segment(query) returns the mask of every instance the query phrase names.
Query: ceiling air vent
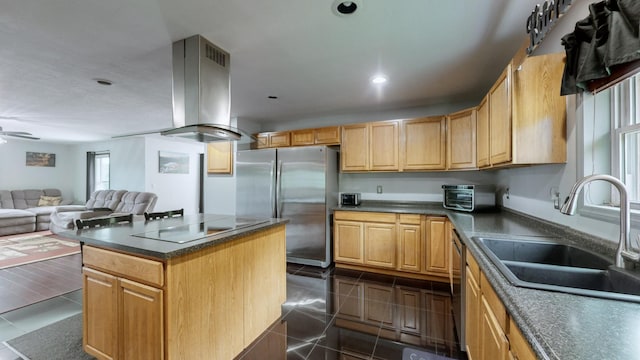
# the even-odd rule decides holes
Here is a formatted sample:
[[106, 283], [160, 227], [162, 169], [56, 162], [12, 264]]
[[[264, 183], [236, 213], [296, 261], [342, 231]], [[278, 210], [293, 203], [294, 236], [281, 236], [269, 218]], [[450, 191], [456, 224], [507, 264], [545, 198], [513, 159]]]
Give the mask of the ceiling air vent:
[[205, 44], [206, 57], [223, 67], [226, 67], [227, 60], [226, 58], [226, 54], [220, 50], [213, 46], [209, 44]]

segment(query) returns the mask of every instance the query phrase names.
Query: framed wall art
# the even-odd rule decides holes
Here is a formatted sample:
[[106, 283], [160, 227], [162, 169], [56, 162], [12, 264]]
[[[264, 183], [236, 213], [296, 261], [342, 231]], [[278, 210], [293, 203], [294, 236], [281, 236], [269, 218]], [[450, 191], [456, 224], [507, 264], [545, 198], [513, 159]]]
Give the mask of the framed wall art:
[[159, 173], [176, 174], [189, 174], [189, 155], [184, 153], [177, 153], [173, 152], [159, 151]]
[[55, 167], [56, 157], [57, 156], [53, 153], [26, 152], [26, 166], [54, 167]]

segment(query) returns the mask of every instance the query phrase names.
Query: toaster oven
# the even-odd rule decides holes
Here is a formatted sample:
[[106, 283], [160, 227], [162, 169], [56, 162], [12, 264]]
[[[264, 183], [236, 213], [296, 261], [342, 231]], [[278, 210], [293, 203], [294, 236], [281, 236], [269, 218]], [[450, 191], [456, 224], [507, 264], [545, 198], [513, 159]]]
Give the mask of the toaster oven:
[[495, 205], [495, 186], [491, 185], [443, 185], [443, 207], [449, 209], [471, 212], [476, 210], [494, 207]]
[[361, 201], [360, 197], [360, 193], [341, 193], [340, 196], [340, 204], [343, 206], [359, 206]]

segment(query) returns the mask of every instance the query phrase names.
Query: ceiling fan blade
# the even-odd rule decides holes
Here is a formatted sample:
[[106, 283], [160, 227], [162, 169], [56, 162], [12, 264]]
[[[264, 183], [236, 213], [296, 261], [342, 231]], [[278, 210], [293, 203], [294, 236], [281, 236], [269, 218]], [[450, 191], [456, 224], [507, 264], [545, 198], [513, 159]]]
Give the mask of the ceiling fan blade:
[[8, 135], [6, 136], [16, 135], [21, 136], [19, 135], [28, 136], [32, 135], [31, 133], [19, 131], [0, 131], [0, 135]]
[[14, 137], [27, 139], [34, 140], [40, 140], [40, 138], [27, 135], [24, 135], [16, 133], [0, 133], [0, 135], [5, 136], [9, 136]]

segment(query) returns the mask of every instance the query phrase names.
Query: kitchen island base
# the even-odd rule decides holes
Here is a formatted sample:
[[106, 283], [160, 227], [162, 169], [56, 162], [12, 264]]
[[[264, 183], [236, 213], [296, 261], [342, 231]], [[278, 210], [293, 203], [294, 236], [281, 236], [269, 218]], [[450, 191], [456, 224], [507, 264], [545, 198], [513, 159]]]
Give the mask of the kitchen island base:
[[281, 224], [189, 253], [167, 259], [152, 259], [133, 254], [85, 245], [83, 250], [84, 278], [83, 301], [83, 345], [86, 352], [100, 359], [232, 359], [250, 344], [281, 316], [281, 306], [286, 298], [286, 270], [285, 225]]

